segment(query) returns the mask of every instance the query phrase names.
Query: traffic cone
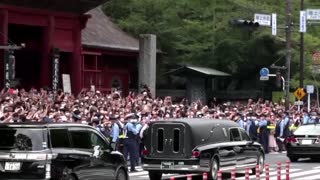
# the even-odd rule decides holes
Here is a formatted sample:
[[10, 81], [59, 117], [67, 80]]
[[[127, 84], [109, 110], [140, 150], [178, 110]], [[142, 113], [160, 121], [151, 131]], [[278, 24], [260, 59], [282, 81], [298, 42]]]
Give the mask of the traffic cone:
[[203, 180], [207, 180], [207, 172], [204, 172], [203, 175]]
[[277, 165], [277, 180], [281, 180], [281, 162], [278, 162]]
[[269, 165], [267, 162], [265, 165], [265, 175], [266, 179], [264, 180], [269, 180]]
[[192, 180], [192, 175], [188, 174], [187, 176], [187, 180]]
[[231, 171], [231, 180], [235, 180], [236, 176], [235, 178], [236, 174], [235, 176], [235, 170], [234, 167]]
[[217, 176], [217, 180], [222, 180], [222, 174], [221, 170], [218, 170]]
[[290, 166], [290, 162], [288, 159], [286, 162], [286, 180], [290, 180], [289, 173]]
[[249, 180], [249, 168], [245, 168], [245, 180]]
[[256, 165], [256, 180], [260, 180], [260, 169], [259, 165]]

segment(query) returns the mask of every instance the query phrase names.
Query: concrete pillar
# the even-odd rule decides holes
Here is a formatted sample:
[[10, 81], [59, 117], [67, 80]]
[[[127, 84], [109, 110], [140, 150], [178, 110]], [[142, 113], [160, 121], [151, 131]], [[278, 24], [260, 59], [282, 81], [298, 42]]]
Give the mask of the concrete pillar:
[[51, 88], [52, 75], [51, 68], [52, 65], [51, 60], [52, 60], [51, 55], [52, 52], [51, 52], [53, 45], [53, 35], [55, 27], [55, 19], [52, 15], [48, 17], [48, 26], [44, 28], [43, 43], [43, 47], [41, 64], [40, 77], [40, 87], [49, 87]]
[[141, 93], [141, 89], [140, 84], [145, 84], [149, 87], [152, 94], [152, 96], [156, 96], [156, 36], [151, 34], [143, 34], [145, 35], [140, 35], [139, 48], [140, 49], [139, 54], [139, 63], [138, 61], [139, 67], [139, 90]]
[[205, 80], [204, 78], [188, 77], [187, 78], [187, 97], [190, 103], [195, 102], [199, 100], [203, 103], [205, 104], [207, 103], [206, 98]]
[[[4, 9], [0, 11], [0, 30], [2, 34], [1, 36], [0, 34], [0, 44], [5, 45], [9, 44], [8, 43], [8, 11], [5, 9]], [[4, 86], [4, 69], [5, 55], [4, 50], [0, 50], [0, 81], [1, 81], [0, 86], [1, 90]]]
[[74, 44], [73, 57], [70, 63], [71, 71], [71, 76], [70, 74], [72, 93], [75, 94], [76, 94], [80, 92], [82, 87], [81, 80], [81, 74], [82, 70], [81, 63], [82, 46], [81, 41], [81, 31], [80, 24], [77, 24], [73, 31], [73, 40]]

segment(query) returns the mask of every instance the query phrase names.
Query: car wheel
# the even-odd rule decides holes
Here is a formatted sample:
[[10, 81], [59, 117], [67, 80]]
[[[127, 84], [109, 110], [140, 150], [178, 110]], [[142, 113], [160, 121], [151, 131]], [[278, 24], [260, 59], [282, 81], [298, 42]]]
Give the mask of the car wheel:
[[299, 158], [295, 156], [290, 156], [288, 157], [290, 161], [291, 162], [297, 162]]
[[127, 177], [125, 171], [123, 169], [119, 169], [116, 176], [116, 180], [127, 180]]
[[64, 176], [62, 180], [77, 180], [75, 176], [71, 174], [66, 174], [68, 175]]
[[151, 171], [147, 172], [149, 173], [149, 179], [152, 180], [161, 180], [162, 176], [162, 173], [157, 171]]
[[217, 158], [215, 156], [211, 161], [211, 165], [209, 175], [209, 179], [214, 180], [218, 179], [217, 178], [217, 176], [219, 168], [219, 163]]
[[[263, 153], [260, 153], [257, 158], [257, 165], [259, 165], [259, 170], [260, 174], [262, 174], [264, 169], [265, 161], [265, 159]], [[256, 167], [255, 167], [250, 170], [252, 170], [252, 174], [256, 174]]]

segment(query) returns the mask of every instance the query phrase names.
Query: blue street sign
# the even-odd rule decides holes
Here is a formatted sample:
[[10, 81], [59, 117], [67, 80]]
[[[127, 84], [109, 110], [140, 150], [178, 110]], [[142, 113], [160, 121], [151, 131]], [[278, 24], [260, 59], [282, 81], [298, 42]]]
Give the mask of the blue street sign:
[[262, 68], [260, 71], [260, 76], [265, 77], [269, 75], [269, 69], [267, 68]]

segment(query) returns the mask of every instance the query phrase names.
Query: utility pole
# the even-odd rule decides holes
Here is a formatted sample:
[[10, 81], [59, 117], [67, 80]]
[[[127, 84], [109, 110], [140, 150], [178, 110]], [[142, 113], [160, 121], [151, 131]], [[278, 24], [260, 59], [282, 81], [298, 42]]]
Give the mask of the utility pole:
[[[300, 78], [299, 76], [300, 83], [300, 87], [303, 88], [304, 84], [304, 57], [304, 34], [302, 31], [300, 34]], [[304, 0], [301, 0], [300, 8], [302, 12], [304, 9]]]
[[286, 85], [285, 104], [285, 110], [288, 111], [290, 103], [289, 104], [290, 86], [290, 74], [291, 56], [291, 29], [292, 19], [291, 21], [292, 15], [292, 1], [290, 0], [286, 0], [286, 51], [287, 49], [286, 56], [287, 75], [286, 84], [284, 85]]

